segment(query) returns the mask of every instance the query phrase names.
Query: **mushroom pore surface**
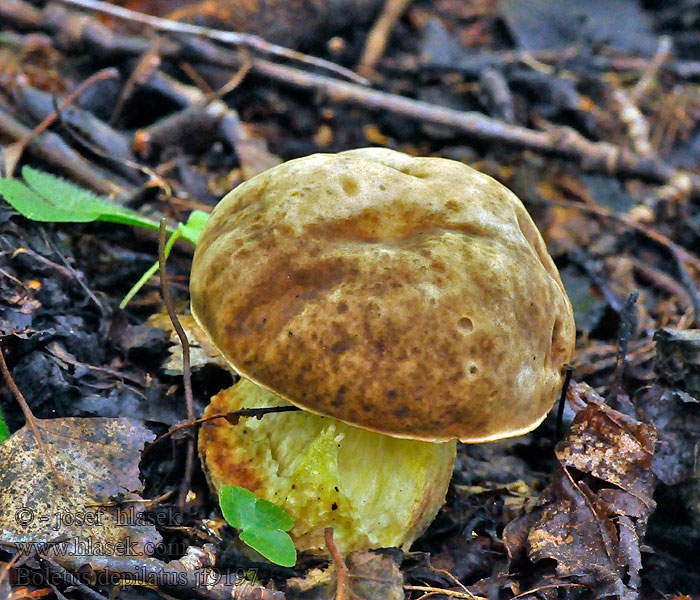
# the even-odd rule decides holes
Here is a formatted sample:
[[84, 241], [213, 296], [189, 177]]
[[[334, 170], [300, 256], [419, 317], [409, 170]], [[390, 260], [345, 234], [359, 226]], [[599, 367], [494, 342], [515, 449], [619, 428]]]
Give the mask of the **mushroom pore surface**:
[[458, 439], [470, 443], [522, 434], [538, 426], [551, 407], [562, 382], [561, 367], [572, 358], [575, 334], [572, 310], [556, 268], [534, 223], [517, 197], [493, 179], [461, 163], [441, 158], [416, 158], [386, 149], [363, 149], [334, 154], [318, 154], [284, 163], [239, 185], [218, 204], [204, 229], [195, 253], [191, 279], [192, 313], [235, 371], [297, 406], [362, 428], [394, 436], [432, 441]]

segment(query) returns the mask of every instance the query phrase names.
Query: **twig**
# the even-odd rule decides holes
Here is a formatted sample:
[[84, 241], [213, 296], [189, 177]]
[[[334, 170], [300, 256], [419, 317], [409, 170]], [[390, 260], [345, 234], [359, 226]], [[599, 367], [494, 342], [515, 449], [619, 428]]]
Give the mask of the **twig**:
[[[183, 374], [185, 395], [188, 421], [193, 421], [195, 417], [191, 380], [190, 357], [190, 347], [188, 338], [179, 320], [170, 294], [166, 263], [165, 247], [166, 243], [167, 227], [166, 219], [160, 220], [158, 255], [159, 259], [160, 275], [162, 294], [171, 322], [180, 340], [183, 351]], [[191, 430], [188, 431], [187, 449], [185, 471], [179, 497], [179, 506], [184, 508], [187, 495], [189, 491], [194, 465], [194, 436]]]
[[45, 231], [41, 229], [42, 236], [47, 244], [60, 259], [66, 268], [86, 294], [91, 301], [95, 304], [103, 317], [106, 317], [109, 313], [105, 306], [103, 305], [83, 280], [84, 275], [74, 269], [63, 254], [58, 249], [50, 238], [46, 235]]
[[[126, 135], [113, 129], [88, 110], [72, 105], [63, 112], [56, 104], [60, 99], [55, 95], [44, 92], [30, 86], [23, 85], [13, 89], [13, 97], [19, 110], [24, 112], [38, 123], [55, 111], [57, 115], [57, 124], [68, 132], [70, 136], [77, 139], [83, 147], [96, 151], [97, 155], [107, 160], [109, 164], [115, 165], [122, 167], [121, 159], [126, 161], [135, 159], [130, 147], [130, 141]], [[120, 173], [130, 181], [137, 182], [141, 181], [134, 175], [134, 167], [119, 168]]]
[[332, 62], [305, 54], [292, 49], [268, 42], [259, 36], [252, 34], [220, 30], [170, 20], [141, 13], [125, 8], [109, 4], [100, 0], [56, 0], [62, 3], [110, 15], [116, 18], [144, 24], [157, 30], [190, 35], [209, 39], [235, 46], [244, 46], [262, 53], [286, 58], [320, 68], [338, 74], [356, 82], [366, 84], [367, 80], [351, 71]]
[[420, 591], [428, 593], [422, 597], [429, 595], [443, 595], [455, 598], [459, 598], [469, 600], [487, 600], [487, 598], [479, 596], [475, 596], [474, 594], [428, 586], [419, 586], [405, 585], [403, 589], [410, 591]]
[[665, 248], [676, 252], [679, 260], [692, 265], [700, 272], [700, 259], [694, 255], [678, 245], [666, 236], [647, 226], [637, 222], [628, 216], [607, 209], [599, 205], [589, 204], [585, 204], [578, 202], [562, 200], [555, 201], [547, 201], [548, 204], [573, 208], [615, 220], [637, 231]]
[[554, 446], [558, 443], [561, 438], [564, 411], [567, 394], [570, 386], [574, 368], [572, 365], [564, 365], [565, 373], [565, 377], [560, 396], [558, 406], [555, 439]]
[[114, 68], [109, 68], [98, 72], [87, 78], [63, 99], [56, 111], [49, 115], [27, 134], [14, 143], [10, 160], [6, 159], [6, 168], [7, 177], [12, 177], [16, 166], [21, 158], [24, 150], [31, 141], [34, 138], [42, 133], [56, 121], [60, 112], [64, 110], [76, 101], [82, 93], [97, 82], [112, 78], [118, 77], [118, 71]]
[[340, 554], [333, 538], [333, 527], [325, 527], [324, 534], [326, 544], [336, 569], [337, 577], [337, 588], [335, 600], [350, 600], [353, 595], [349, 587], [348, 569], [341, 555]]
[[[608, 142], [594, 142], [584, 137], [574, 129], [562, 126], [550, 126], [546, 132], [515, 125], [511, 125], [476, 112], [460, 111], [342, 81], [259, 59], [253, 59], [253, 70], [258, 74], [298, 88], [322, 92], [333, 102], [359, 104], [369, 109], [384, 110], [423, 122], [443, 125], [482, 140], [491, 140], [562, 156], [577, 161], [584, 171], [599, 172], [639, 177], [651, 181], [666, 182], [679, 172], [658, 160], [645, 157]], [[700, 178], [691, 175], [693, 193], [700, 196]]]
[[39, 557], [39, 562], [45, 562], [56, 574], [60, 576], [63, 581], [66, 585], [81, 591], [83, 596], [91, 600], [107, 600], [107, 598], [92, 589], [83, 583], [79, 578], [75, 576], [62, 566], [50, 557], [44, 555]]
[[539, 586], [530, 590], [521, 593], [510, 599], [515, 600], [533, 594], [542, 590], [555, 588], [570, 587], [585, 587], [584, 584], [574, 583], [559, 583], [555, 584], [551, 584]]
[[160, 52], [163, 40], [157, 39], [150, 49], [142, 56], [124, 84], [110, 117], [109, 124], [113, 126], [115, 125], [121, 113], [126, 102], [131, 96], [137, 86], [144, 81], [150, 78], [153, 73], [157, 70], [161, 63]]
[[638, 102], [646, 93], [657, 76], [664, 62], [671, 56], [672, 44], [670, 36], [664, 35], [659, 38], [659, 44], [656, 52], [644, 69], [642, 75], [630, 92], [629, 97], [632, 102]]
[[[549, 127], [545, 132], [505, 123], [479, 113], [455, 110], [372, 89], [365, 86], [339, 80], [254, 57], [251, 61], [253, 71], [257, 74], [294, 87], [324, 93], [332, 101], [355, 103], [374, 110], [384, 110], [423, 122], [442, 125], [479, 139], [509, 144], [566, 157], [577, 162], [584, 171], [611, 173], [664, 183], [680, 172], [659, 160], [644, 157], [613, 144], [588, 140], [576, 131], [566, 127]], [[91, 21], [89, 37], [79, 28], [62, 27], [61, 34], [66, 38], [61, 44], [86, 44], [90, 47], [98, 47], [108, 54], [142, 55], [152, 43], [135, 36], [119, 36]], [[165, 45], [162, 52], [163, 57], [175, 57], [233, 68], [239, 67], [242, 59], [225, 48], [219, 47], [204, 37], [190, 36]], [[31, 15], [37, 28], [51, 29], [46, 15]], [[689, 174], [693, 195], [700, 196], [700, 177]], [[88, 4], [92, 5], [98, 0], [60, 0], [73, 6]], [[556, 54], [554, 60], [575, 56], [576, 50], [570, 50]], [[632, 68], [648, 65], [648, 60], [632, 61]], [[99, 3], [108, 10], [123, 11], [120, 7]], [[186, 25], [164, 20], [177, 26], [178, 30]], [[76, 15], [65, 14], [59, 16], [65, 20]], [[0, 2], [0, 17], [4, 11]]]
[[384, 6], [380, 15], [373, 26], [367, 38], [362, 56], [358, 64], [357, 69], [359, 73], [367, 77], [371, 76], [383, 54], [387, 43], [388, 38], [397, 20], [399, 19], [411, 0], [385, 0]]
[[670, 238], [647, 226], [637, 222], [631, 217], [607, 209], [599, 205], [562, 200], [548, 202], [548, 204], [573, 208], [615, 220], [640, 233], [649, 239], [655, 242], [665, 249], [673, 259], [679, 272], [682, 283], [695, 311], [695, 320], [700, 319], [700, 299], [697, 288], [691, 276], [688, 272], [686, 265], [691, 265], [700, 273], [700, 259], [675, 243]]
[[650, 128], [645, 117], [637, 105], [623, 89], [618, 88], [613, 90], [612, 98], [617, 107], [617, 111], [620, 119], [624, 124], [633, 147], [636, 152], [641, 155], [649, 158], [653, 157], [655, 153], [650, 141]]
[[507, 80], [502, 72], [498, 69], [491, 69], [483, 70], [479, 78], [479, 82], [480, 86], [487, 98], [488, 103], [493, 109], [491, 114], [498, 117], [508, 124], [512, 124], [516, 122], [515, 115], [514, 100]]
[[4, 353], [4, 348], [0, 344], [0, 368], [7, 384], [17, 400], [19, 404], [27, 422], [31, 428], [38, 446], [53, 473], [54, 479], [59, 489], [63, 490], [67, 487], [64, 481], [60, 476], [53, 461], [52, 456], [41, 435], [38, 420], [33, 414], [26, 400], [14, 381], [5, 360]]
[[2, 568], [0, 571], [0, 585], [1, 587], [3, 582], [10, 572], [11, 569], [20, 558], [23, 554], [21, 552], [17, 552], [8, 563], [3, 564]]
[[464, 590], [464, 592], [470, 596], [474, 600], [476, 599], [476, 596], [450, 572], [446, 569], [433, 569], [435, 572], [443, 574], [447, 576], [454, 583]]
[[[127, 185], [117, 185], [113, 180], [103, 176], [97, 168], [86, 160], [74, 150], [58, 135], [49, 130], [31, 139], [27, 149], [47, 164], [55, 167], [65, 173], [78, 182], [101, 194], [110, 195], [122, 198], [132, 195], [132, 189]], [[16, 141], [31, 134], [32, 131], [0, 108], [0, 132]]]
[[230, 412], [204, 417], [183, 423], [179, 423], [172, 426], [169, 431], [155, 439], [152, 443], [148, 445], [144, 451], [145, 454], [152, 447], [184, 429], [197, 426], [207, 422], [219, 419], [225, 419], [234, 426], [242, 418], [250, 417], [260, 419], [267, 414], [290, 412], [295, 412], [301, 410], [298, 406], [276, 406], [276, 407], [256, 408], [245, 408]]

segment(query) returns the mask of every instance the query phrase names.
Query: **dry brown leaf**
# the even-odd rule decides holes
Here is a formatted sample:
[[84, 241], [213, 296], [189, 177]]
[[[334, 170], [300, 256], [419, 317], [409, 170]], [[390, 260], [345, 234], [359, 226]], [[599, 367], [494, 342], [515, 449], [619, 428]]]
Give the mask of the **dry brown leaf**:
[[559, 464], [538, 508], [507, 526], [503, 537], [511, 562], [511, 569], [533, 569], [542, 581], [551, 576], [551, 568], [547, 566], [550, 558], [556, 561], [555, 572], [558, 577], [573, 583], [584, 584], [599, 597], [611, 595], [626, 598], [636, 597], [641, 566], [640, 540], [644, 534], [647, 520], [655, 506], [652, 496], [656, 480], [651, 469], [656, 434], [654, 429], [608, 407], [592, 389], [582, 384], [572, 387], [573, 404], [581, 406], [567, 436], [557, 447], [556, 454]]
[[[143, 446], [156, 437], [141, 422], [130, 419], [88, 418], [63, 418], [38, 421], [42, 437], [63, 485], [60, 487], [37, 443], [30, 427], [26, 426], [17, 432], [0, 447], [0, 540], [17, 544], [26, 553], [49, 553], [62, 562], [77, 567], [88, 561], [90, 556], [142, 556], [162, 540], [155, 528], [137, 517], [141, 504], [128, 504], [120, 509], [114, 506], [114, 498], [141, 500], [137, 493], [142, 489], [138, 466]], [[60, 539], [64, 541], [48, 551], [46, 544]]]

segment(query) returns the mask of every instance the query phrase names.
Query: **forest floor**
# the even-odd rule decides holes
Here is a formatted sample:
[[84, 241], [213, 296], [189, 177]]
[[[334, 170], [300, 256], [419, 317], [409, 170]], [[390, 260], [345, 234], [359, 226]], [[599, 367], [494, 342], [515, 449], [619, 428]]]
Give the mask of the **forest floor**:
[[[354, 595], [365, 598], [602, 598], [700, 598], [700, 443], [700, 253], [700, 2], [682, 2], [473, 0], [351, 0], [218, 2], [131, 0], [123, 6], [169, 19], [150, 24], [77, 7], [78, 1], [0, 1], [0, 176], [19, 178], [25, 165], [53, 173], [157, 221], [184, 222], [192, 210], [208, 211], [235, 185], [274, 165], [299, 156], [374, 145], [461, 161], [496, 178], [519, 195], [541, 231], [573, 304], [578, 331], [573, 376], [560, 428], [554, 411], [536, 432], [506, 441], [460, 447], [445, 507], [410, 552], [389, 550], [348, 557]], [[194, 465], [184, 505], [180, 503], [189, 437], [173, 436], [140, 452], [145, 444], [187, 418], [182, 369], [170, 354], [177, 343], [168, 326], [157, 275], [121, 310], [118, 304], [158, 256], [158, 232], [112, 223], [42, 223], [26, 219], [0, 200], [0, 344], [12, 378], [37, 419], [50, 447], [39, 451], [10, 385], [0, 387], [2, 409], [12, 438], [3, 444], [0, 495], [0, 598], [232, 598], [333, 598], [337, 590], [326, 560], [302, 556], [294, 569], [278, 567], [246, 553], [224, 522], [198, 463]], [[126, 501], [119, 489], [140, 490], [150, 521], [131, 535], [163, 541], [155, 557], [62, 561], [41, 549], [19, 554], [13, 536], [28, 488], [48, 507], [67, 509], [46, 465], [69, 457], [113, 475], [104, 485], [114, 503]], [[206, 571], [214, 555], [220, 572], [255, 573], [258, 587], [169, 585], [163, 579], [164, 562], [176, 574]], [[230, 372], [201, 357], [193, 363], [194, 413], [199, 418], [212, 395], [231, 384]], [[180, 241], [168, 259], [170, 288], [178, 313], [187, 313], [192, 244]], [[118, 455], [90, 456], [70, 441], [85, 426], [120, 448]], [[119, 589], [98, 578], [106, 573], [148, 574], [149, 581]], [[211, 28], [195, 36], [176, 24], [193, 23], [260, 36], [221, 36]], [[122, 431], [115, 419], [126, 416], [144, 426]], [[159, 515], [171, 515], [168, 526], [152, 527]], [[103, 418], [91, 426], [65, 417]], [[43, 541], [58, 542], [72, 525]]]

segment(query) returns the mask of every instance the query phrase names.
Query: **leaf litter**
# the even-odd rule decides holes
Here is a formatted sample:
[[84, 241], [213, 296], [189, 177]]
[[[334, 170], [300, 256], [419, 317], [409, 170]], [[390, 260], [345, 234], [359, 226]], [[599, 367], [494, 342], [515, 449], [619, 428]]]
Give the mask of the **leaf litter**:
[[[552, 455], [552, 423], [514, 442], [463, 449], [447, 504], [431, 530], [403, 560], [400, 572], [408, 585], [448, 589], [458, 598], [469, 594], [436, 567], [447, 568], [479, 597], [587, 597], [609, 593], [623, 597], [684, 598], [680, 592], [697, 592], [700, 575], [692, 563], [700, 548], [700, 502], [696, 476], [700, 417], [689, 353], [674, 350], [651, 371], [656, 329], [658, 353], [666, 340], [689, 344], [697, 319], [689, 308], [693, 295], [671, 255], [638, 229], [612, 221], [596, 207], [662, 234], [688, 252], [699, 240], [696, 198], [647, 173], [632, 178], [612, 163], [595, 180], [581, 173], [591, 156], [574, 154], [573, 165], [531, 149], [523, 154], [486, 135], [486, 142], [395, 113], [385, 104], [370, 111], [289, 92], [288, 82], [258, 72], [226, 98], [228, 121], [220, 120], [194, 149], [191, 123], [203, 122], [206, 111], [182, 101], [184, 84], [173, 77], [183, 57], [180, 38], [167, 37], [168, 56], [146, 36], [113, 37], [84, 14], [46, 11], [19, 0], [0, 7], [13, 7], [4, 32], [18, 50], [0, 69], [0, 110], [29, 127], [36, 124], [14, 92], [46, 90], [62, 93], [73, 88], [77, 76], [68, 47], [92, 46], [94, 56], [79, 55], [83, 71], [94, 63], [116, 65], [126, 74], [134, 57], [153, 55], [157, 60], [145, 81], [136, 80], [105, 145], [95, 143], [90, 127], [81, 132], [107, 155], [124, 145], [164, 176], [175, 195], [166, 201], [128, 186], [116, 166], [92, 155], [90, 177], [81, 181], [103, 195], [98, 174], [108, 172], [143, 216], [162, 211], [177, 222], [270, 161], [373, 143], [418, 153], [443, 155], [470, 163], [510, 185], [534, 213], [576, 304], [579, 333], [576, 378], [592, 384], [611, 406], [605, 410], [591, 390], [576, 388], [583, 400], [565, 413], [574, 427]], [[548, 1], [533, 12], [531, 2], [466, 3], [459, 0], [411, 3], [390, 44], [377, 87], [461, 110], [476, 110], [541, 131], [567, 125], [624, 153], [636, 145], [615, 107], [621, 90], [634, 100], [651, 127], [650, 140], [661, 161], [697, 169], [697, 3], [660, 7], [625, 1], [564, 8]], [[110, 225], [34, 227], [0, 205], [0, 338], [7, 346], [16, 379], [43, 416], [131, 414], [168, 424], [177, 420], [179, 362], [160, 369], [165, 343], [163, 331], [142, 325], [161, 303], [154, 287], [125, 311], [98, 316], [43, 238], [54, 239], [109, 309], [153, 260], [152, 238]], [[25, 156], [41, 169], [73, 176], [78, 172], [65, 151], [75, 140], [59, 127], [39, 137]], [[614, 395], [603, 392], [618, 365], [615, 334], [621, 301], [636, 288], [642, 291], [635, 312], [639, 326], [631, 338], [620, 386]], [[150, 454], [143, 466], [150, 497], [177, 485], [178, 452]], [[313, 19], [305, 19], [305, 34], [334, 59], [350, 64], [365, 31], [359, 26], [333, 40], [316, 39]], [[79, 111], [107, 120], [124, 83], [105, 80], [82, 97]], [[232, 70], [211, 64], [194, 52], [191, 67], [211, 88], [231, 80]], [[203, 481], [194, 482], [190, 506], [198, 528], [210, 513]], [[645, 55], [661, 48], [662, 34], [673, 37], [673, 51], [659, 62], [614, 51], [644, 46]], [[212, 373], [222, 374], [206, 351], [196, 361], [200, 387], [210, 392]], [[190, 257], [184, 251], [170, 257], [182, 298]], [[141, 154], [135, 132], [155, 136], [159, 153]], [[107, 373], [107, 368], [148, 384], [133, 389]], [[63, 143], [59, 160], [41, 150], [51, 141]], [[202, 530], [191, 528], [182, 538], [202, 546]], [[511, 97], [501, 98], [487, 82], [505, 82]], [[181, 117], [186, 109], [194, 120], [172, 119], [178, 127], [161, 127], [170, 114]], [[655, 479], [660, 480], [653, 498], [660, 508], [647, 522]], [[401, 561], [395, 557], [375, 574], [379, 580]], [[5, 404], [10, 429], [17, 426], [17, 411]], [[645, 563], [646, 590], [638, 581], [640, 559]], [[649, 450], [654, 426], [658, 439], [649, 467]], [[131, 8], [154, 8], [158, 2], [131, 2]], [[612, 5], [629, 18], [608, 19]], [[276, 585], [285, 585], [290, 572], [276, 576]], [[382, 597], [400, 593], [398, 580]], [[415, 47], [433, 45], [423, 58]], [[241, 115], [232, 135], [224, 129]], [[42, 51], [35, 34], [49, 45]]]
[[0, 541], [5, 545], [15, 545], [21, 552], [47, 554], [78, 568], [92, 556], [118, 554], [142, 556], [163, 540], [152, 524], [129, 518], [133, 513], [124, 512], [124, 505], [117, 505], [115, 499], [122, 498], [139, 503], [143, 499], [137, 494], [144, 488], [139, 477], [139, 463], [143, 446], [156, 436], [140, 422], [131, 419], [83, 418], [38, 419], [42, 437], [51, 454], [59, 483], [41, 452], [30, 427], [26, 425], [0, 446], [0, 462], [3, 466], [0, 482]]

